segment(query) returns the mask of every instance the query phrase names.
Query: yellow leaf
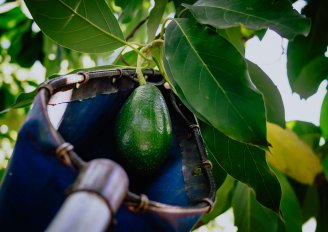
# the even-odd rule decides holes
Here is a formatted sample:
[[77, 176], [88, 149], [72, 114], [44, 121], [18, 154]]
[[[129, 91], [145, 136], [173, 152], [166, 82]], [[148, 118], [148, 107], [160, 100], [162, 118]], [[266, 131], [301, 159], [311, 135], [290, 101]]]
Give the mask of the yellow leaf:
[[318, 174], [322, 172], [322, 167], [320, 161], [318, 157], [308, 145], [304, 142], [292, 131], [288, 129], [284, 129], [277, 125], [267, 122], [267, 130], [268, 140], [272, 147], [268, 148], [270, 152], [266, 152], [266, 156], [269, 163], [274, 167], [283, 172], [289, 176], [300, 182], [304, 184], [313, 184], [315, 178]]

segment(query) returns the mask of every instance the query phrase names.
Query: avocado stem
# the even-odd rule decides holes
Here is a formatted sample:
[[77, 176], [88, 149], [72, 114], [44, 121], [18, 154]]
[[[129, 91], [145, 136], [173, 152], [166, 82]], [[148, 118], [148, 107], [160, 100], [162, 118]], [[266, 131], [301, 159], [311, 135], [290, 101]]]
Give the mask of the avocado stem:
[[140, 85], [142, 85], [146, 84], [146, 81], [144, 76], [142, 72], [142, 67], [144, 59], [142, 58], [147, 57], [147, 61], [149, 61], [149, 60], [146, 53], [151, 52], [151, 49], [155, 47], [158, 47], [159, 51], [159, 59], [155, 58], [157, 57], [152, 57], [152, 59], [155, 63], [159, 69], [159, 70], [166, 82], [168, 82], [171, 86], [171, 84], [168, 77], [164, 67], [163, 60], [162, 61], [163, 48], [164, 40], [160, 39], [157, 39], [148, 44], [142, 48], [141, 47], [140, 52], [145, 56], [138, 55], [137, 60], [137, 65], [136, 72], [138, 80]]
[[154, 61], [159, 69], [159, 70], [163, 77], [165, 81], [169, 83], [171, 85], [167, 74], [164, 67], [162, 55], [163, 55], [163, 48], [164, 40], [160, 39], [156, 40], [154, 40], [151, 45], [153, 46], [151, 47], [156, 47], [156, 45], [159, 49], [159, 60], [154, 57], [153, 58]]
[[[144, 76], [142, 72], [142, 65], [144, 58], [143, 60], [143, 56], [139, 55], [138, 54], [137, 61], [137, 65], [136, 72], [138, 80], [140, 85], [145, 85], [146, 83], [145, 77]], [[140, 50], [141, 54], [143, 54], [146, 58], [145, 54], [148, 49], [148, 45], [144, 47]]]

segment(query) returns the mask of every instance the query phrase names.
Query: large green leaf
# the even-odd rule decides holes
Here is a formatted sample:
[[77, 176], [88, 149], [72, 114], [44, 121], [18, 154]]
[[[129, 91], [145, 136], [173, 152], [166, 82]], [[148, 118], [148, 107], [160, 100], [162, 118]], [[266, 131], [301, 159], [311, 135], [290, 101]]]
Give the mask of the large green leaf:
[[328, 58], [323, 55], [317, 57], [312, 60], [309, 61], [301, 70], [297, 78], [293, 84], [293, 90], [298, 93], [303, 97], [306, 98], [313, 95], [315, 93], [316, 93], [322, 81], [326, 79], [328, 76]]
[[[328, 138], [328, 93], [326, 93], [321, 109], [320, 120], [320, 126], [322, 133], [327, 142]], [[325, 153], [321, 161], [323, 166], [325, 176], [328, 181], [328, 153]]]
[[219, 28], [225, 28], [234, 27], [242, 24], [251, 29], [260, 29], [269, 28], [275, 31], [285, 38], [292, 39], [298, 34], [307, 35], [310, 29], [310, 21], [301, 15], [297, 13], [297, 11], [292, 8], [291, 3], [287, 0], [271, 1], [273, 0], [254, 0], [250, 1], [236, 0], [198, 0], [194, 5], [187, 6], [199, 23], [210, 25]]
[[[197, 112], [188, 102], [181, 89], [177, 84], [174, 79], [170, 79], [168, 80], [170, 83], [171, 87], [175, 93], [176, 94], [177, 94], [179, 98], [188, 109], [193, 112]], [[173, 76], [172, 72], [169, 65], [167, 61], [164, 52], [162, 55], [163, 64], [166, 72], [168, 76]], [[199, 114], [197, 116], [198, 120], [199, 119], [210, 124], [206, 119]]]
[[122, 7], [122, 11], [119, 16], [118, 20], [125, 36], [127, 40], [135, 42], [143, 43], [147, 43], [147, 25], [145, 20], [149, 17], [149, 9], [151, 5], [149, 0], [135, 0], [131, 1], [121, 0], [116, 0], [115, 3]]
[[303, 223], [307, 221], [312, 217], [313, 217], [317, 218], [319, 214], [320, 208], [320, 201], [319, 197], [318, 188], [314, 186], [309, 186], [304, 194], [304, 198], [302, 202], [302, 215]]
[[224, 182], [221, 187], [217, 190], [216, 196], [216, 200], [213, 207], [211, 212], [207, 214], [206, 214], [201, 218], [201, 222], [205, 224], [214, 219], [219, 215], [223, 213], [231, 207], [231, 204], [232, 198], [236, 183], [236, 180], [230, 176], [227, 176]]
[[[33, 21], [25, 16], [21, 9], [17, 3], [6, 3], [0, 6], [0, 40], [5, 39], [10, 41], [10, 46], [7, 48], [2, 48], [0, 45], [0, 53], [2, 49], [5, 50], [10, 57], [10, 62], [19, 64], [21, 67], [25, 67], [27, 68], [32, 66], [36, 60], [42, 61], [43, 57], [42, 46], [43, 37], [41, 33], [36, 33], [32, 31], [32, 25]], [[10, 5], [14, 5], [13, 9]]]
[[267, 121], [272, 122], [279, 125], [284, 128], [285, 126], [285, 112], [283, 103], [281, 95], [278, 89], [271, 79], [267, 76], [265, 72], [261, 70], [258, 66], [250, 61], [247, 61], [249, 74], [252, 81], [255, 85], [262, 93], [264, 97], [264, 101], [266, 109], [266, 113]]
[[238, 228], [238, 232], [250, 232], [259, 231], [272, 232], [283, 231], [283, 225], [280, 219], [277, 214], [266, 208], [262, 206], [255, 200], [255, 196], [253, 191], [244, 184], [239, 182], [236, 187], [236, 189], [232, 200], [232, 204], [235, 218], [235, 224]]
[[175, 0], [173, 1], [176, 9], [176, 14], [178, 14], [184, 9], [183, 5], [184, 3], [191, 4], [195, 3], [197, 1], [195, 0]]
[[147, 24], [147, 28], [148, 40], [149, 42], [153, 40], [154, 39], [158, 28], [161, 22], [163, 15], [165, 11], [165, 8], [167, 4], [167, 1], [159, 0], [155, 0], [155, 4], [149, 15], [148, 23]]
[[327, 181], [328, 179], [328, 155], [326, 154], [325, 154], [321, 161], [323, 168], [324, 174]]
[[132, 51], [129, 51], [123, 54], [116, 60], [114, 64], [117, 65], [125, 65], [132, 66], [136, 67], [137, 59], [138, 54], [136, 52]]
[[232, 44], [233, 44], [238, 51], [243, 55], [245, 55], [245, 43], [244, 36], [241, 30], [241, 27], [232, 27], [234, 28], [221, 29], [217, 29], [218, 33]]
[[209, 152], [207, 152], [208, 154], [208, 159], [211, 160], [213, 166], [211, 170], [216, 183], [216, 187], [219, 188], [220, 188], [222, 184], [223, 184], [227, 177], [227, 173], [217, 161], [216, 163], [216, 159], [213, 153]]
[[294, 191], [289, 183], [287, 179], [283, 174], [278, 171], [275, 172], [279, 180], [282, 190], [282, 197], [280, 207], [285, 224], [285, 231], [288, 232], [301, 232], [302, 230], [302, 222], [301, 207]]
[[262, 96], [250, 81], [247, 72], [247, 67], [244, 59], [236, 49], [230, 43], [220, 36], [214, 31], [206, 27], [202, 27], [193, 20], [189, 19], [178, 19], [171, 22], [166, 30], [165, 37], [164, 55], [166, 60], [166, 68], [172, 85], [175, 90], [179, 89], [178, 96], [185, 99], [193, 112], [198, 118], [209, 123], [228, 136], [238, 141], [256, 144], [266, 146], [265, 108]]
[[104, 0], [87, 1], [81, 0], [72, 0], [68, 1], [62, 0], [27, 0], [26, 4], [36, 22], [44, 33], [59, 44], [65, 47], [82, 52], [97, 53], [101, 53], [114, 50], [124, 45], [123, 35], [116, 19], [107, 4]]
[[213, 154], [214, 160], [211, 162], [216, 162], [230, 175], [236, 179], [246, 184], [255, 190], [256, 194], [256, 199], [263, 205], [277, 212], [279, 208], [281, 195], [281, 191], [279, 183], [277, 179], [266, 163], [265, 152], [257, 147], [235, 141], [227, 137], [219, 131], [203, 122], [199, 122], [200, 128], [208, 151]]
[[326, 140], [328, 140], [328, 93], [326, 93], [326, 94], [323, 101], [321, 109], [320, 118], [320, 127], [323, 135]]
[[217, 29], [218, 33], [232, 44], [233, 44], [238, 51], [244, 56], [245, 56], [245, 45], [246, 41], [247, 41], [256, 35], [261, 41], [264, 36], [267, 30], [266, 29], [258, 30], [254, 30], [248, 29], [241, 25], [240, 26], [223, 29]]
[[10, 55], [12, 63], [16, 63], [23, 67], [28, 68], [32, 66], [36, 60], [42, 61], [44, 56], [42, 49], [43, 37], [42, 33], [34, 33], [31, 29], [32, 21], [25, 21], [27, 27], [24, 30], [24, 26], [18, 27], [16, 33], [12, 39], [11, 44], [8, 50], [8, 54]]
[[290, 121], [286, 123], [287, 127], [297, 134], [300, 139], [301, 139], [310, 146], [314, 151], [318, 148], [321, 136], [321, 132], [320, 128], [312, 123], [304, 121], [298, 121], [294, 120], [296, 121]]
[[328, 216], [328, 186], [326, 182], [325, 185], [321, 186], [321, 188], [318, 188], [318, 192], [320, 201], [320, 205], [318, 217], [316, 219], [317, 223], [316, 232], [324, 232], [328, 231], [327, 214]]
[[[1, 80], [0, 82], [0, 112], [4, 110], [9, 106], [13, 104], [15, 101], [15, 93], [12, 92], [9, 84], [5, 83], [4, 84]], [[2, 75], [1, 76], [2, 78]]]
[[328, 22], [328, 13], [327, 15], [328, 4], [328, 0], [313, 0], [308, 2], [307, 6], [303, 9], [302, 13], [311, 18], [312, 22], [311, 31], [307, 37], [301, 36], [297, 36], [294, 41], [290, 42], [289, 41], [287, 53], [287, 65], [288, 77], [292, 90], [300, 94], [301, 97], [306, 98], [308, 97], [317, 91], [318, 86], [323, 79], [327, 77], [328, 71], [320, 70], [327, 67], [320, 67], [317, 71], [314, 67], [319, 67], [321, 64], [327, 66], [327, 61], [325, 61], [324, 54], [326, 51], [328, 43], [328, 30], [326, 29]]
[[15, 103], [8, 108], [4, 109], [5, 110], [0, 111], [0, 115], [8, 112], [13, 109], [15, 109], [30, 106], [32, 104], [33, 100], [37, 93], [37, 91], [31, 91], [33, 92], [25, 93], [21, 93], [17, 98]]

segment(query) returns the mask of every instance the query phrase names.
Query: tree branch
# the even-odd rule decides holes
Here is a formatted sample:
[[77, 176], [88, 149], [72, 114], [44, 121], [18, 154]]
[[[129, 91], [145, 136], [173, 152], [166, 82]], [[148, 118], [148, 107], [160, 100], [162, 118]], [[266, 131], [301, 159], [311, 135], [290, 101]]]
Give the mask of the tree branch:
[[148, 20], [149, 16], [148, 16], [145, 18], [136, 25], [135, 27], [129, 34], [126, 38], [126, 41], [130, 40], [135, 34], [140, 27]]
[[123, 55], [121, 53], [119, 56], [119, 60], [127, 66], [131, 66], [125, 59]]

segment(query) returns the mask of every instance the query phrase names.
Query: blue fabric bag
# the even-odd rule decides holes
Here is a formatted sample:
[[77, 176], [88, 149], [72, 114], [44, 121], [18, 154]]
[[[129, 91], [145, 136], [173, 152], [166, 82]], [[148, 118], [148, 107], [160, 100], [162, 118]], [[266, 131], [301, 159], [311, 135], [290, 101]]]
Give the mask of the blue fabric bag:
[[[117, 114], [127, 98], [138, 85], [135, 80], [135, 70], [125, 69], [121, 70], [93, 70], [88, 72], [65, 75], [51, 80], [41, 86], [26, 120], [19, 133], [12, 157], [0, 190], [0, 219], [1, 231], [44, 231], [57, 215], [80, 171], [75, 165], [69, 165], [58, 157], [58, 148], [64, 144], [71, 149], [68, 152], [70, 158], [87, 162], [99, 158], [112, 160], [119, 163], [120, 159], [115, 151], [114, 136], [114, 125]], [[155, 70], [145, 70], [149, 83], [156, 85], [162, 92], [168, 106], [172, 122], [174, 139], [168, 158], [163, 166], [155, 175], [146, 178], [137, 176], [127, 173], [129, 180], [129, 193], [115, 215], [115, 222], [111, 221], [110, 230], [117, 231], [190, 231], [197, 222], [201, 215], [209, 211], [214, 200], [215, 188], [210, 169], [211, 165], [207, 159], [199, 131], [192, 115], [174, 95], [172, 91], [164, 88], [162, 78]], [[140, 208], [140, 204], [146, 199], [147, 206]]]

